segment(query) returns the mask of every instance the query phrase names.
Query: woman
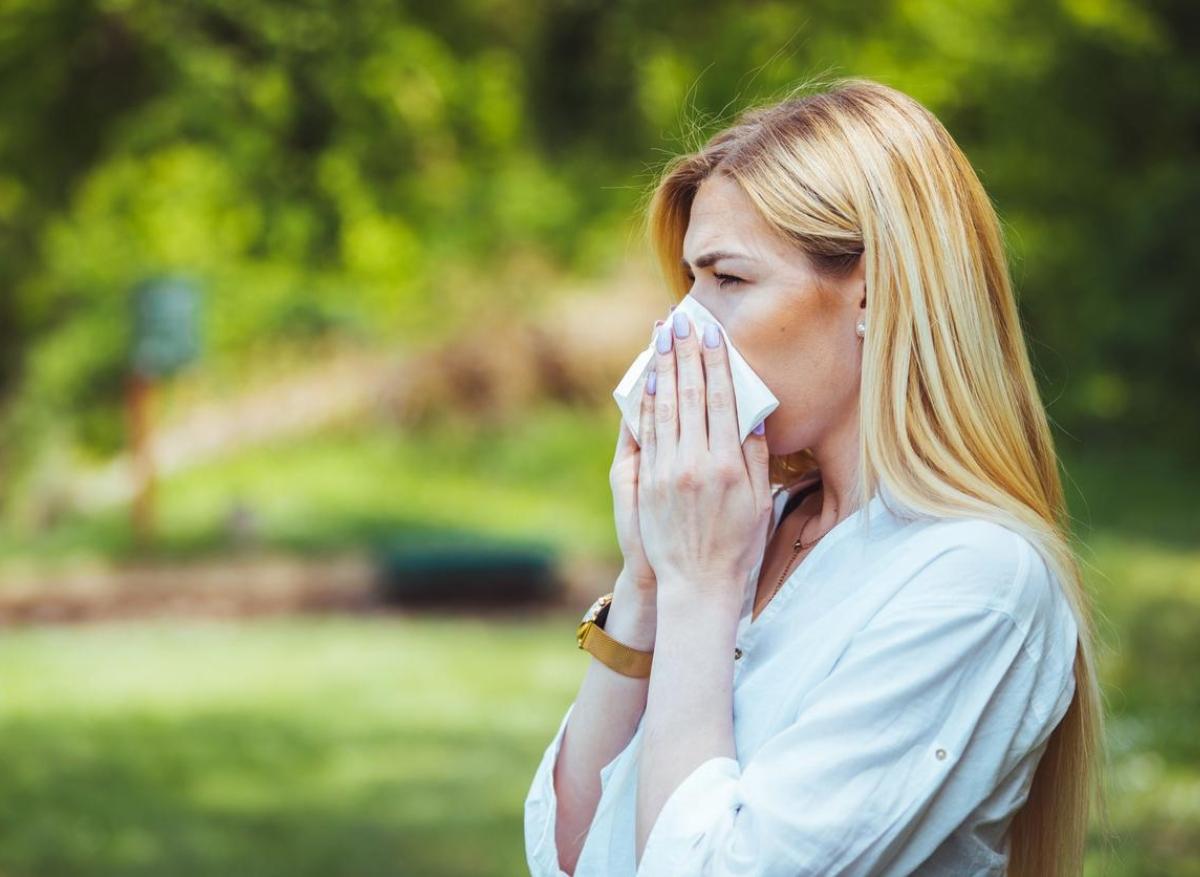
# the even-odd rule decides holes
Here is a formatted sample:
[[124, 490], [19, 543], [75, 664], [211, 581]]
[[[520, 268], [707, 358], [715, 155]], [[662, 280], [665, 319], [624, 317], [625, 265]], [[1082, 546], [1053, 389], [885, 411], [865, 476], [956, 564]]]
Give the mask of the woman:
[[[623, 566], [602, 627], [629, 654], [653, 655], [649, 676], [628, 675], [595, 658], [546, 752], [525, 801], [526, 849], [534, 875], [862, 875], [943, 874], [1080, 875], [1103, 728], [1089, 609], [1071, 548], [1055, 453], [1022, 336], [996, 215], [971, 166], [940, 123], [916, 100], [873, 81], [850, 77], [817, 92], [749, 110], [695, 153], [672, 160], [655, 190], [648, 213], [651, 240], [676, 298], [692, 294], [718, 319], [730, 339], [677, 313], [661, 327], [639, 426], [640, 448], [622, 422], [611, 477]], [[726, 344], [731, 342], [781, 402], [759, 430], [738, 441]]]

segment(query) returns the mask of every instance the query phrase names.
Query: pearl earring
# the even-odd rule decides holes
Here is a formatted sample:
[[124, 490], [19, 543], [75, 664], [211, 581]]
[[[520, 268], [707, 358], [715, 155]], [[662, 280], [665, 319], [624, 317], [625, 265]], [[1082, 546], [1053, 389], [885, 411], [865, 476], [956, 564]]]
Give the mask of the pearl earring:
[[861, 320], [856, 324], [856, 334], [860, 337], [865, 337], [865, 321]]

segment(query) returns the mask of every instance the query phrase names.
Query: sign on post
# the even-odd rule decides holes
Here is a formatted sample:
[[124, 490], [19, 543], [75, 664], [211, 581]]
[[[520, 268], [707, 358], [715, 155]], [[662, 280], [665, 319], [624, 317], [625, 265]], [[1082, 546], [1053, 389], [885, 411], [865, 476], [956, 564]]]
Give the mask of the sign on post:
[[134, 288], [132, 295], [132, 333], [131, 366], [127, 391], [127, 406], [135, 486], [132, 510], [134, 531], [139, 541], [145, 545], [153, 533], [155, 470], [151, 446], [150, 398], [154, 380], [171, 376], [196, 359], [199, 353], [199, 290], [193, 281], [180, 275], [165, 275], [145, 281]]
[[163, 276], [143, 283], [136, 287], [133, 294], [134, 324], [132, 357], [134, 370], [148, 377], [157, 378], [167, 377], [175, 373], [195, 359], [199, 351], [199, 330], [198, 321], [199, 295], [196, 286], [187, 278], [179, 276]]

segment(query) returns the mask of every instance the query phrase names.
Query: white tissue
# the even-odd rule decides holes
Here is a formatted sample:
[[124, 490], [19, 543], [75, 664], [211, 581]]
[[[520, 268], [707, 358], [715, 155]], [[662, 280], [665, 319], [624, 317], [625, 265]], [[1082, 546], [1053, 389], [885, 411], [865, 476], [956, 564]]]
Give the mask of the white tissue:
[[[778, 407], [779, 402], [766, 385], [750, 367], [732, 343], [725, 329], [712, 313], [689, 294], [676, 305], [675, 312], [681, 311], [691, 318], [694, 332], [702, 333], [706, 322], [718, 325], [726, 345], [733, 383], [739, 431], [739, 439], [742, 443], [757, 424]], [[645, 351], [640, 352], [612, 394], [634, 438], [641, 444], [639, 433], [641, 400], [645, 381], [656, 354], [653, 340]], [[670, 328], [669, 320], [663, 325]]]

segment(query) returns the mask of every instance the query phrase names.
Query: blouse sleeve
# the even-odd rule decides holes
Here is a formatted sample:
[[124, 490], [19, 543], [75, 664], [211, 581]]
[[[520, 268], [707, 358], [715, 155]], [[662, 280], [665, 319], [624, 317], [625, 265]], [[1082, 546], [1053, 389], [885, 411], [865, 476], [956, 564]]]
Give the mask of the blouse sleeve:
[[1051, 679], [1026, 647], [1026, 635], [1008, 612], [979, 601], [947, 600], [924, 588], [919, 600], [884, 608], [851, 642], [828, 676], [805, 696], [792, 723], [766, 742], [743, 768], [733, 757], [716, 756], [698, 765], [669, 796], [652, 827], [636, 872], [639, 877], [782, 877], [786, 875], [869, 875], [909, 873], [961, 824], [1033, 743], [1029, 735], [1044, 739], [1057, 721], [1064, 688], [1074, 680]]
[[565, 871], [561, 870], [555, 836], [557, 804], [553, 782], [553, 768], [564, 737], [567, 723], [575, 705], [573, 701], [566, 711], [554, 736], [544, 752], [533, 779], [525, 801], [524, 820], [525, 845], [527, 862], [532, 877], [568, 877]]

